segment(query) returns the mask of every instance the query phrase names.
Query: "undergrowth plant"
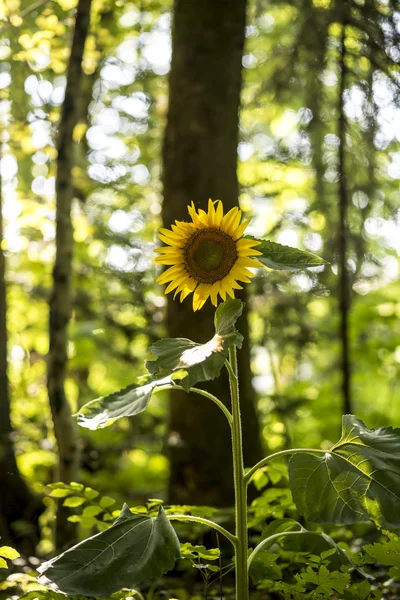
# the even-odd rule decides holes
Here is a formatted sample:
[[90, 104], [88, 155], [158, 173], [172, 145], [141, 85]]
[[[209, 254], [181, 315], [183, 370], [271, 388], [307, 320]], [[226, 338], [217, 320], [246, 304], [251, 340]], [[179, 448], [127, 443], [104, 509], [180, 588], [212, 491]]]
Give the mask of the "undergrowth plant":
[[[274, 582], [274, 590], [285, 598], [362, 598], [379, 598], [379, 592], [371, 596], [368, 578], [360, 569], [362, 562], [353, 560], [324, 532], [307, 529], [294, 519], [280, 518], [271, 521], [258, 540], [249, 544], [247, 489], [253, 478], [268, 477], [270, 466], [284, 457], [289, 457], [289, 485], [296, 507], [308, 522], [346, 524], [372, 520], [378, 527], [400, 527], [400, 431], [391, 428], [369, 429], [353, 415], [344, 415], [340, 440], [329, 450], [297, 448], [277, 452], [246, 468], [243, 462], [239, 383], [236, 354], [244, 339], [234, 326], [242, 311], [243, 303], [234, 297], [234, 291], [253, 276], [252, 267], [265, 266], [275, 269], [294, 269], [321, 266], [324, 261], [312, 254], [243, 235], [248, 223], [241, 223], [241, 212], [236, 207], [224, 215], [222, 202], [209, 202], [208, 212], [189, 207], [191, 222], [175, 222], [171, 230], [161, 229], [160, 238], [166, 245], [158, 250], [157, 262], [169, 267], [159, 278], [160, 283], [169, 284], [165, 292], [179, 294], [181, 301], [193, 293], [193, 311], [200, 310], [208, 298], [217, 307], [219, 295], [223, 301], [215, 311], [215, 334], [205, 345], [183, 338], [161, 340], [149, 348], [155, 358], [146, 364], [147, 374], [142, 382], [89, 402], [78, 413], [78, 425], [94, 430], [109, 426], [119, 418], [135, 416], [146, 409], [153, 395], [167, 390], [182, 390], [199, 395], [216, 404], [223, 413], [231, 430], [235, 501], [235, 530], [231, 531], [212, 518], [188, 508], [179, 512], [163, 508], [161, 501], [151, 500], [145, 509], [132, 510], [125, 504], [117, 517], [110, 509], [114, 501], [107, 497], [96, 500], [96, 492], [79, 484], [55, 484], [52, 495], [66, 498], [64, 505], [78, 506], [89, 500], [82, 516], [71, 515], [71, 520], [86, 519], [86, 526], [92, 522], [100, 531], [40, 567], [40, 582], [58, 592], [74, 595], [109, 597], [124, 588], [133, 589], [172, 570], [177, 560], [182, 556], [194, 564], [204, 558], [207, 563], [209, 579], [222, 568], [214, 562], [220, 554], [192, 544], [180, 544], [172, 522], [191, 522], [213, 529], [228, 540], [232, 548], [232, 561], [227, 570], [235, 568], [235, 600], [249, 600], [249, 573], [255, 582]], [[272, 548], [283, 539], [304, 542], [315, 549], [302, 573], [296, 574], [294, 583], [284, 583]], [[231, 404], [229, 408], [216, 396], [196, 385], [218, 377], [223, 368], [229, 375]], [[268, 504], [260, 502], [253, 511], [253, 519], [270, 519]], [[357, 572], [360, 580], [350, 587], [352, 572]], [[140, 591], [134, 591], [131, 598], [142, 598]], [[370, 552], [383, 555], [378, 546]]]

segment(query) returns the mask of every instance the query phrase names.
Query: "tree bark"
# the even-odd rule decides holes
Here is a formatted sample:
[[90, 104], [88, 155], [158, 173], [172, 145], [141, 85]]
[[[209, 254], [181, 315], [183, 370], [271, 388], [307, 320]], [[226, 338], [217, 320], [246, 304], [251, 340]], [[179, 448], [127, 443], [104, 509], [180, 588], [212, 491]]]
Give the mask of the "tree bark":
[[345, 31], [346, 25], [343, 21], [342, 28], [340, 64], [339, 107], [338, 128], [339, 145], [338, 154], [339, 198], [338, 254], [339, 272], [339, 286], [338, 291], [340, 318], [341, 357], [343, 414], [352, 414], [351, 381], [351, 364], [349, 334], [349, 315], [351, 299], [350, 277], [347, 263], [348, 249], [348, 208], [349, 204], [345, 166], [346, 120], [344, 106], [344, 95], [346, 83], [346, 70]]
[[[59, 459], [58, 479], [67, 483], [77, 479], [79, 475], [79, 445], [76, 427], [71, 415], [71, 409], [65, 394], [65, 382], [67, 359], [68, 327], [72, 312], [72, 280], [73, 230], [71, 218], [71, 211], [73, 196], [72, 171], [74, 163], [73, 148], [74, 150], [73, 131], [79, 119], [79, 91], [82, 78], [82, 61], [85, 43], [89, 31], [91, 0], [79, 0], [68, 69], [65, 96], [60, 118], [57, 143], [56, 210], [56, 253], [53, 271], [53, 287], [50, 302], [49, 343], [47, 384], [56, 440], [58, 445]], [[57, 513], [56, 536], [56, 545], [59, 550], [74, 541], [76, 526], [67, 520], [70, 513], [60, 505]]]
[[[7, 325], [6, 272], [5, 257], [2, 249], [3, 231], [1, 174], [0, 176], [0, 536], [1, 544], [11, 544], [26, 554], [34, 554], [35, 548], [40, 539], [38, 519], [44, 510], [44, 506], [39, 498], [30, 490], [21, 476], [17, 465], [13, 441], [13, 429], [10, 416], [10, 396], [7, 363], [7, 350], [8, 342]], [[0, 160], [1, 158], [1, 139], [0, 141]]]
[[[193, 200], [197, 208], [206, 209], [209, 198], [222, 200], [226, 211], [238, 203], [237, 158], [238, 128], [241, 82], [241, 65], [246, 17], [246, 0], [200, 0], [175, 0], [169, 110], [163, 149], [163, 179], [164, 189], [163, 222], [168, 227], [177, 219], [188, 220], [187, 205]], [[198, 397], [179, 392], [172, 392], [170, 400], [170, 447], [171, 469], [169, 496], [170, 502], [204, 504], [224, 506], [233, 504], [232, 463], [229, 426], [218, 408]], [[239, 356], [239, 367], [243, 418], [245, 462], [249, 466], [258, 460], [262, 452], [251, 381], [247, 319], [245, 315], [240, 320], [239, 326], [246, 340]], [[199, 342], [207, 341], [213, 334], [213, 307], [208, 303], [199, 313], [193, 313], [190, 297], [182, 304], [168, 296], [167, 328], [171, 337], [187, 337]], [[204, 386], [229, 405], [229, 388], [225, 373], [219, 379]]]

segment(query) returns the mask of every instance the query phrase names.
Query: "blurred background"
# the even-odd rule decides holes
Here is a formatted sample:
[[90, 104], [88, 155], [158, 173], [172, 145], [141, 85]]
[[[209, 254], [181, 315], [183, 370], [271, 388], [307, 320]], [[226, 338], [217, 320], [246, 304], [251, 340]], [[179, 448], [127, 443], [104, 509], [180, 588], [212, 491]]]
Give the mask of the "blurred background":
[[[394, 0], [261, 0], [213, 2], [94, 0], [36, 0], [3, 0], [0, 4], [0, 84], [2, 244], [0, 279], [0, 531], [3, 541], [43, 555], [53, 550], [54, 501], [42, 497], [46, 484], [71, 478], [121, 501], [141, 504], [151, 497], [191, 504], [229, 505], [230, 482], [217, 484], [210, 497], [201, 497], [198, 469], [222, 471], [224, 452], [219, 455], [219, 436], [199, 424], [187, 400], [169, 410], [168, 397], [156, 394], [147, 411], [131, 420], [123, 419], [102, 431], [75, 430], [72, 414], [86, 402], [130, 384], [144, 373], [143, 361], [151, 357], [147, 346], [162, 336], [177, 334], [170, 322], [178, 310], [181, 336], [203, 342], [204, 328], [191, 310], [191, 298], [167, 311], [167, 297], [155, 281], [159, 272], [152, 260], [159, 226], [186, 217], [186, 206], [193, 199], [199, 207], [211, 197], [240, 207], [251, 222], [248, 233], [321, 255], [330, 265], [299, 272], [259, 270], [247, 293], [250, 347], [243, 349], [252, 368], [251, 389], [244, 401], [257, 409], [249, 418], [261, 441], [251, 452], [255, 457], [292, 446], [329, 447], [340, 437], [341, 415], [351, 411], [372, 427], [400, 423], [400, 189], [400, 49], [400, 4]], [[201, 441], [207, 445], [210, 456], [194, 467], [190, 460]], [[58, 547], [72, 539], [63, 522]], [[77, 9], [83, 11], [77, 32], [72, 43]], [[90, 25], [83, 27], [90, 11]]]

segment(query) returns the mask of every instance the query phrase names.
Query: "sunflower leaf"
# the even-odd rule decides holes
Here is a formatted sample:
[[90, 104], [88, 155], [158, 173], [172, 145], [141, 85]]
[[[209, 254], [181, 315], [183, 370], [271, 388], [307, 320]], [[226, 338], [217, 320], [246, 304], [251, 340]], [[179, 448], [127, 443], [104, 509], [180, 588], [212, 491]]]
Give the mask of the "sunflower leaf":
[[318, 256], [311, 253], [286, 246], [267, 240], [261, 240], [261, 243], [255, 249], [263, 253], [256, 258], [267, 267], [277, 270], [293, 270], [324, 265], [326, 261]]
[[343, 415], [342, 438], [323, 458], [307, 453], [294, 454], [289, 463], [289, 479], [294, 501], [302, 514], [310, 521], [346, 524], [371, 520], [385, 527], [400, 527], [400, 429], [385, 427], [377, 429], [367, 429], [364, 423], [352, 415]]
[[216, 332], [213, 338], [204, 344], [199, 344], [185, 338], [168, 338], [157, 342], [151, 346], [150, 350], [157, 358], [146, 363], [146, 367], [151, 374], [157, 377], [171, 375], [175, 372], [180, 371], [188, 373], [179, 382], [187, 391], [199, 382], [206, 381], [216, 378], [219, 374], [227, 357], [229, 346], [234, 345], [240, 347], [243, 339], [241, 335], [234, 327], [236, 320], [242, 314], [243, 304], [240, 300], [229, 299], [218, 307], [215, 316], [215, 326]]
[[164, 377], [164, 378], [153, 380], [141, 386], [134, 384], [130, 385], [125, 388], [107, 396], [97, 398], [89, 402], [82, 407], [77, 414], [78, 420], [78, 424], [83, 427], [92, 430], [100, 429], [110, 425], [116, 420], [122, 417], [134, 416], [146, 410], [153, 392], [156, 387], [166, 384], [171, 383], [171, 377]]
[[180, 556], [180, 546], [178, 538], [161, 506], [157, 517], [150, 517], [146, 515], [133, 514], [125, 504], [120, 515], [110, 528], [85, 540], [58, 556], [43, 564], [38, 570], [41, 575], [38, 582], [70, 595], [79, 595], [107, 597], [124, 587], [131, 588], [151, 579], [159, 577], [173, 568], [175, 562]]
[[242, 336], [237, 331], [235, 328], [235, 324], [237, 320], [241, 315], [243, 311], [244, 303], [237, 299], [228, 299], [227, 301], [219, 305], [215, 314], [214, 321], [216, 334], [223, 337], [226, 342], [232, 337], [230, 344], [240, 347], [243, 340]]

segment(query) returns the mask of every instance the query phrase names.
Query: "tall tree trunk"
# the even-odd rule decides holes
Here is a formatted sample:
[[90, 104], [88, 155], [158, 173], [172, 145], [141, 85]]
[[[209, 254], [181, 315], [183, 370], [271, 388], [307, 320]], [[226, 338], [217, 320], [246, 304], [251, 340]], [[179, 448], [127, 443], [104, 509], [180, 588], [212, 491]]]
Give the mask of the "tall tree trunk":
[[[78, 479], [79, 470], [79, 445], [75, 424], [71, 416], [71, 409], [65, 394], [65, 379], [67, 360], [68, 326], [72, 310], [72, 278], [73, 232], [71, 217], [71, 209], [73, 197], [72, 170], [74, 164], [73, 151], [73, 131], [79, 119], [79, 91], [82, 78], [82, 59], [90, 21], [91, 0], [79, 0], [67, 77], [65, 96], [60, 119], [57, 144], [56, 211], [56, 253], [53, 274], [53, 288], [50, 303], [49, 346], [47, 384], [50, 404], [59, 454], [59, 469], [58, 478], [65, 483]], [[73, 541], [75, 534], [75, 525], [66, 520], [69, 514], [60, 504], [57, 515], [56, 534], [56, 547], [61, 548]]]
[[[2, 248], [3, 232], [2, 209], [2, 197], [1, 174], [0, 176], [0, 540], [0, 544], [11, 543], [27, 554], [33, 554], [40, 537], [38, 521], [40, 515], [44, 510], [44, 506], [39, 498], [30, 491], [20, 474], [16, 460], [13, 442], [13, 430], [10, 415], [10, 398], [7, 365], [7, 347], [8, 339], [6, 321], [7, 312], [5, 258]], [[0, 160], [2, 142], [0, 139]]]
[[339, 105], [338, 128], [339, 145], [338, 156], [339, 198], [338, 254], [339, 273], [339, 287], [338, 292], [340, 316], [341, 358], [343, 414], [352, 413], [351, 389], [351, 364], [349, 334], [349, 315], [351, 299], [350, 279], [347, 262], [348, 248], [348, 195], [345, 166], [346, 140], [346, 120], [344, 106], [345, 99], [344, 94], [346, 87], [346, 68], [345, 33], [346, 25], [344, 21], [342, 27], [340, 65]]
[[[176, 219], [188, 220], [187, 205], [193, 200], [197, 208], [205, 209], [209, 198], [222, 200], [226, 211], [238, 203], [238, 184], [236, 171], [238, 135], [238, 114], [240, 103], [242, 57], [246, 16], [246, 0], [175, 0], [169, 110], [163, 150], [163, 177], [164, 189], [163, 222], [168, 227]], [[233, 490], [229, 426], [217, 407], [194, 396], [174, 391], [170, 399], [170, 440], [171, 470], [169, 497], [172, 502], [206, 504], [223, 506], [233, 504]], [[245, 463], [251, 465], [259, 459], [262, 451], [251, 383], [247, 319], [243, 316], [239, 323], [246, 342], [239, 355], [241, 395], [243, 418]], [[187, 337], [199, 342], [208, 340], [213, 334], [213, 308], [208, 304], [199, 313], [193, 313], [189, 298], [183, 305], [168, 297], [167, 332], [174, 337]], [[225, 374], [216, 381], [204, 386], [229, 404], [229, 386]]]

